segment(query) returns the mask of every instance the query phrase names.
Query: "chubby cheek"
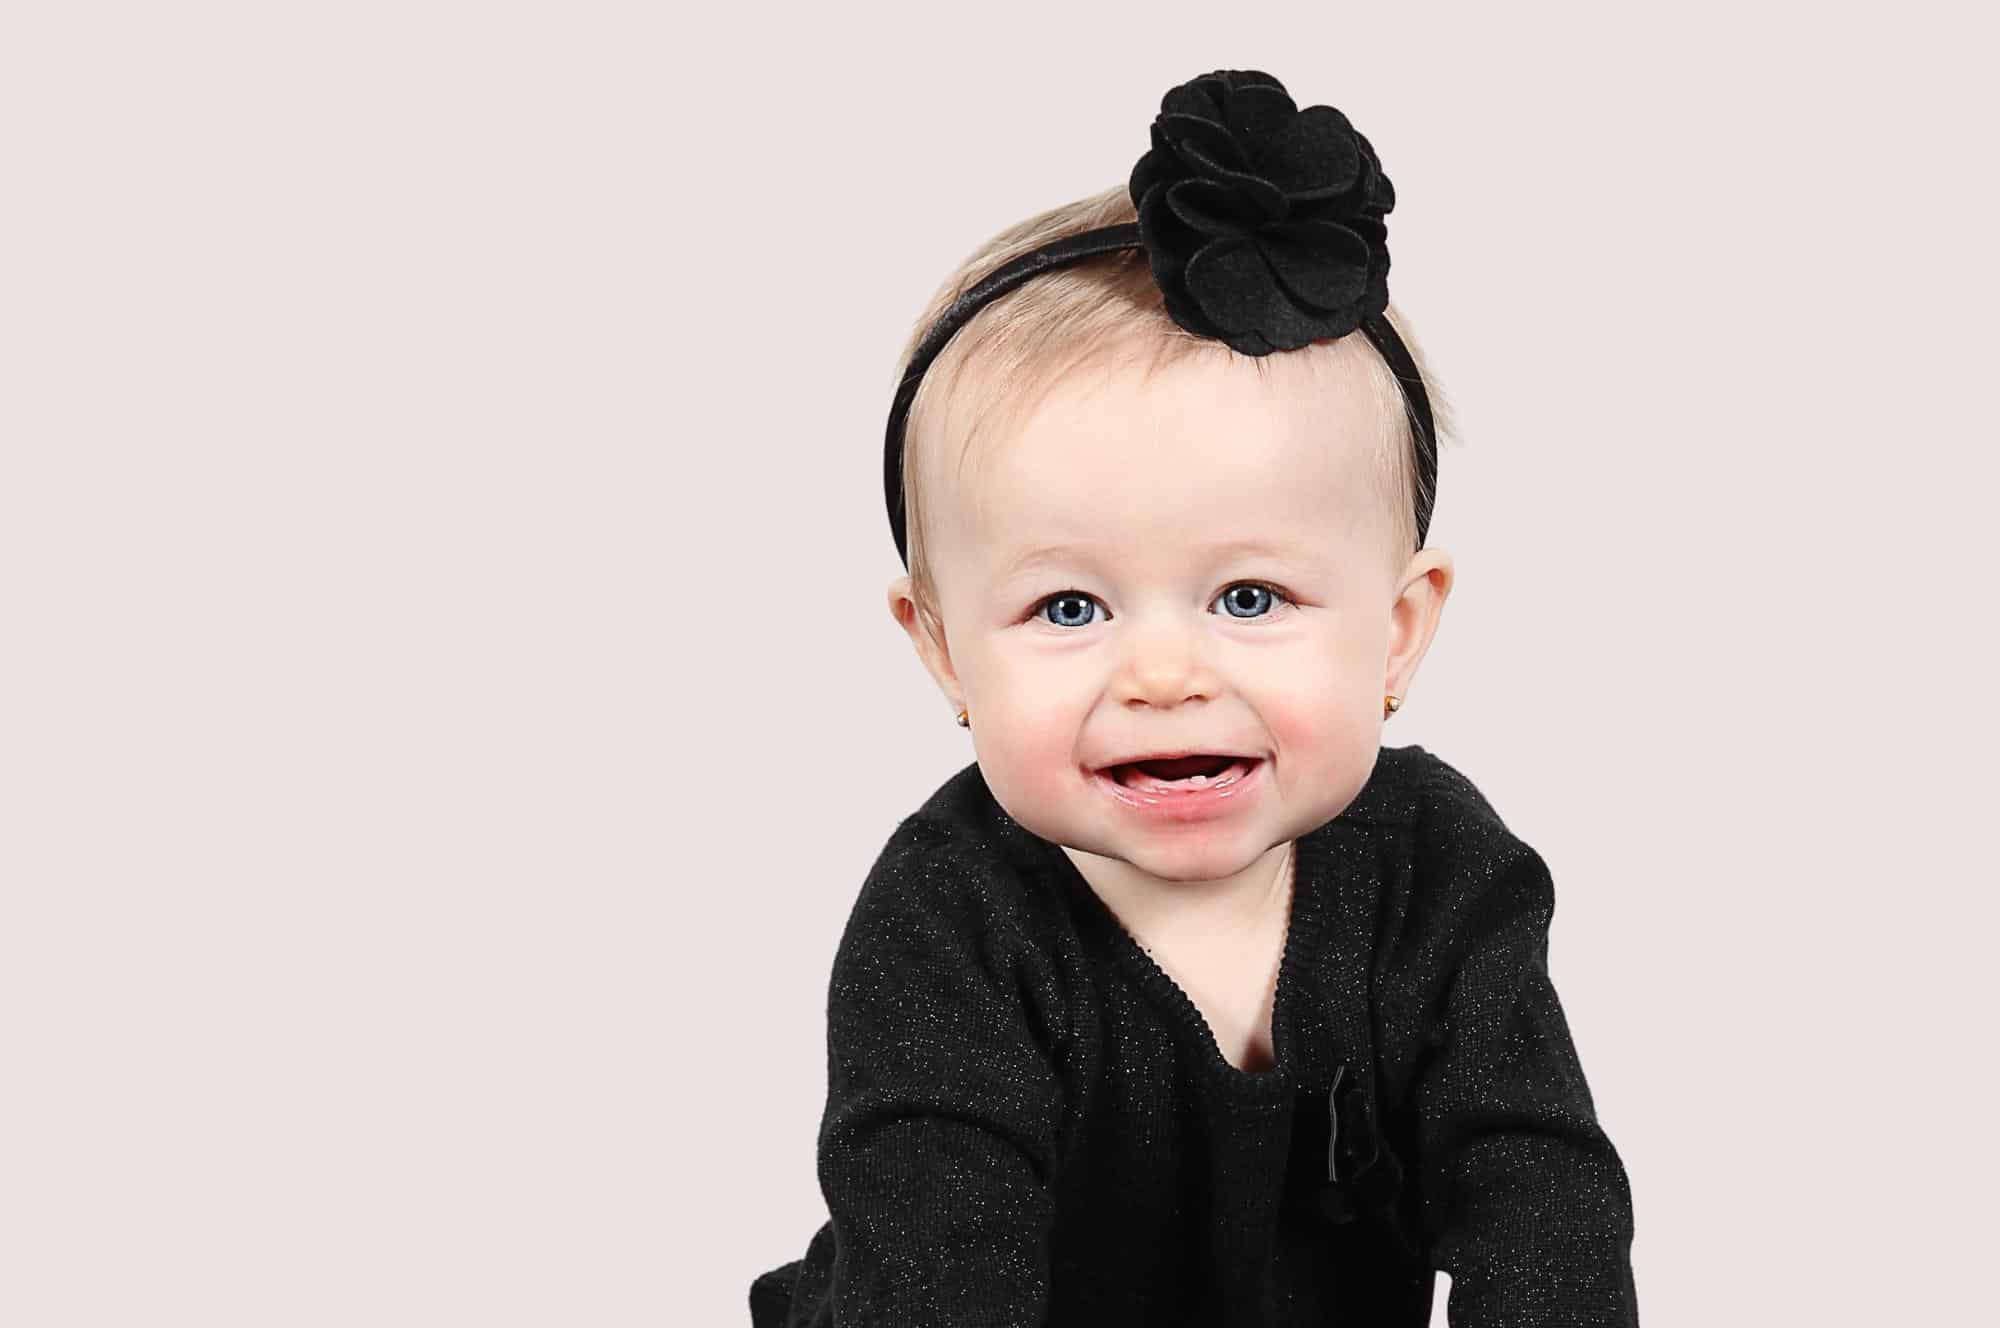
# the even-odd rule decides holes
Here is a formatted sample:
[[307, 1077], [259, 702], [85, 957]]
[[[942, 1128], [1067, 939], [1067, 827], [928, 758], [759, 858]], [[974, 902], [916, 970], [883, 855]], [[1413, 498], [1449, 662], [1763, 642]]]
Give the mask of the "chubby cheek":
[[1329, 817], [1343, 808], [1362, 787], [1373, 768], [1380, 745], [1380, 699], [1373, 682], [1342, 670], [1328, 669], [1296, 677], [1285, 687], [1259, 695], [1255, 704], [1277, 756], [1272, 772], [1288, 800], [1303, 808], [1324, 809]]
[[1074, 812], [1083, 778], [1079, 745], [1085, 703], [1065, 699], [1059, 687], [1011, 686], [997, 677], [987, 677], [983, 686], [967, 689], [981, 699], [970, 724], [982, 774], [1000, 804], [1029, 829], [1060, 822], [1064, 809]]

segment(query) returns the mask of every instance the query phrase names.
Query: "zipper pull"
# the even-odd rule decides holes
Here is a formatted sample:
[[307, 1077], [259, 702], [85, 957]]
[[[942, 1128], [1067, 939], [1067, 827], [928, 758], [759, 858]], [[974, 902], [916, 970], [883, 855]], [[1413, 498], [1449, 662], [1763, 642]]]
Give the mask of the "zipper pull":
[[1329, 1089], [1328, 1099], [1329, 1119], [1329, 1133], [1327, 1163], [1327, 1178], [1330, 1183], [1338, 1181], [1336, 1147], [1339, 1128], [1339, 1113], [1337, 1092], [1345, 1072], [1345, 1064], [1337, 1065]]

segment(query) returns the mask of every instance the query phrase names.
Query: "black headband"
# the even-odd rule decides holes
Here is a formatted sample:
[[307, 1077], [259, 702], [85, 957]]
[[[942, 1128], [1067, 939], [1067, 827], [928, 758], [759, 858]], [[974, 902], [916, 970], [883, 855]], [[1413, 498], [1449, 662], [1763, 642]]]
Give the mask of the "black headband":
[[1393, 207], [1394, 191], [1371, 146], [1338, 109], [1321, 104], [1300, 110], [1280, 82], [1261, 71], [1215, 71], [1169, 90], [1151, 127], [1151, 148], [1137, 161], [1127, 186], [1139, 220], [1065, 236], [1009, 261], [971, 287], [942, 314], [916, 347], [894, 399], [885, 438], [884, 482], [890, 523], [899, 554], [908, 565], [903, 485], [905, 419], [924, 373], [951, 337], [984, 306], [1044, 271], [1126, 249], [1143, 249], [1169, 315], [1180, 327], [1254, 357], [1341, 337], [1359, 328], [1379, 350], [1402, 387], [1412, 424], [1420, 473], [1415, 500], [1417, 548], [1422, 549], [1434, 503], [1437, 454], [1430, 403], [1414, 360], [1386, 316], [1388, 255], [1384, 217]]

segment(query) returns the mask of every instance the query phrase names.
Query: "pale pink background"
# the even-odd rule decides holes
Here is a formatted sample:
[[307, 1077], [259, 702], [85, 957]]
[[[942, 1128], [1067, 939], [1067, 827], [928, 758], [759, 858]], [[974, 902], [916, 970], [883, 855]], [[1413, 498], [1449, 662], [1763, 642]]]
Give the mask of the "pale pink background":
[[1164, 89], [1214, 67], [1263, 68], [1362, 126], [1397, 184], [1392, 285], [1458, 403], [1469, 444], [1446, 452], [1433, 537], [1460, 569], [1441, 633], [1386, 741], [1421, 743], [1467, 771], [1556, 874], [1552, 964], [1602, 1115], [1634, 1181], [1640, 1297], [1648, 1324], [1966, 1322], [1990, 1252], [1992, 729], [1990, 34], [1934, 5], [1862, 11], [1801, 4], [1410, 6], [725, 6], [685, 23], [663, 5], [10, 5], [0, 43], [0, 1243], [0, 1321], [15, 1325], [746, 1324], [749, 1278], [798, 1254], [824, 1214], [814, 1175], [828, 963], [858, 882], [892, 827], [970, 754], [881, 599], [897, 564], [881, 507], [879, 446], [897, 347], [937, 280], [994, 229], [1126, 177]]

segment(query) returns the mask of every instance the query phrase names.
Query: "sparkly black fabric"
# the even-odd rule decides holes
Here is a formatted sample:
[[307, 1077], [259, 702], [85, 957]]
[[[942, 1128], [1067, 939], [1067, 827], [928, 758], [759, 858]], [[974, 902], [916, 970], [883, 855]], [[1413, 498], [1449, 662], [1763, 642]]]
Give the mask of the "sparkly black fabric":
[[1382, 749], [1370, 780], [1346, 811], [1298, 841], [1292, 910], [1275, 993], [1272, 1068], [1246, 1073], [1225, 1060], [1195, 1005], [1123, 928], [1058, 847], [1024, 830], [993, 799], [975, 763], [957, 773], [895, 831], [862, 887], [834, 959], [828, 1002], [828, 1098], [818, 1142], [819, 1179], [830, 1213], [800, 1258], [758, 1276], [749, 1291], [754, 1328], [1195, 1325], [1348, 1325], [1387, 1328], [1428, 1324], [1436, 1269], [1452, 1277], [1448, 1317], [1454, 1328], [1637, 1324], [1630, 1189], [1624, 1167], [1599, 1123], [1546, 963], [1554, 893], [1545, 865], [1458, 770], [1416, 745]]

